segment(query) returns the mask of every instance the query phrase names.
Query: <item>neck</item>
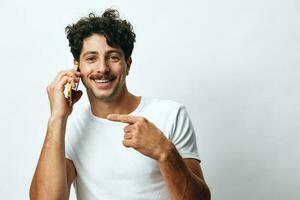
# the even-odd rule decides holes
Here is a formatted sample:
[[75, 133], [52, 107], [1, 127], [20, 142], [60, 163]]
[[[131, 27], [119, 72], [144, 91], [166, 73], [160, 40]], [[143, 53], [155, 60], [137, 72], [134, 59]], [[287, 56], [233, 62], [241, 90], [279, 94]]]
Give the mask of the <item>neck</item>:
[[92, 112], [95, 116], [102, 118], [106, 118], [107, 114], [128, 114], [135, 110], [139, 104], [141, 99], [141, 97], [135, 96], [129, 92], [128, 91], [126, 87], [121, 92], [118, 97], [114, 99], [109, 101], [105, 101], [97, 99], [94, 97], [90, 97], [92, 96], [88, 94]]

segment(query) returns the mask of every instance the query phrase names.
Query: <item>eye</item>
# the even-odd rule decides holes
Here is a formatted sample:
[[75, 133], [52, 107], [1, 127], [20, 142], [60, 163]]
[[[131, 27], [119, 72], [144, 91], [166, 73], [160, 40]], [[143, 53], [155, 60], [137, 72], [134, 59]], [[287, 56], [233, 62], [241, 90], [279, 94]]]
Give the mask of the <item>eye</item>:
[[87, 57], [86, 60], [86, 61], [90, 62], [94, 62], [96, 59], [96, 57], [92, 56], [91, 57]]
[[109, 61], [112, 62], [118, 62], [120, 60], [120, 56], [116, 55], [109, 55], [108, 58]]

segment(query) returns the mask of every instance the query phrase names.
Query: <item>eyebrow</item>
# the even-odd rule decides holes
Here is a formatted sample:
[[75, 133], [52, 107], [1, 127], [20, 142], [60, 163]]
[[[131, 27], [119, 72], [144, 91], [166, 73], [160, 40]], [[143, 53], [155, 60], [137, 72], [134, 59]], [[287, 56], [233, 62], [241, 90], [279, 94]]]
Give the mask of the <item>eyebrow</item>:
[[[82, 55], [83, 57], [90, 54], [94, 55], [98, 55], [99, 53], [96, 51], [88, 51], [86, 52]], [[122, 52], [121, 51], [116, 49], [117, 50], [110, 50], [106, 52], [106, 54], [115, 53], [122, 54]]]
[[117, 50], [111, 50], [107, 51], [107, 54], [113, 53], [117, 53], [121, 55], [123, 53], [121, 51], [116, 49]]
[[96, 51], [88, 51], [86, 52], [82, 55], [83, 57], [89, 54], [98, 55], [98, 52]]

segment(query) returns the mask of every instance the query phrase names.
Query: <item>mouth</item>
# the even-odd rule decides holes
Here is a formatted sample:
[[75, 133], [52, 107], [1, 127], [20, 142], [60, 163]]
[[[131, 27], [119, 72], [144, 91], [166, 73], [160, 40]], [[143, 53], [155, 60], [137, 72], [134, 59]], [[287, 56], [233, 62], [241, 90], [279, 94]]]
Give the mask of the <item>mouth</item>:
[[112, 87], [112, 84], [115, 79], [116, 78], [108, 78], [102, 79], [104, 78], [100, 79], [96, 78], [92, 80], [95, 82], [95, 83], [97, 87], [97, 88], [102, 89], [108, 89]]

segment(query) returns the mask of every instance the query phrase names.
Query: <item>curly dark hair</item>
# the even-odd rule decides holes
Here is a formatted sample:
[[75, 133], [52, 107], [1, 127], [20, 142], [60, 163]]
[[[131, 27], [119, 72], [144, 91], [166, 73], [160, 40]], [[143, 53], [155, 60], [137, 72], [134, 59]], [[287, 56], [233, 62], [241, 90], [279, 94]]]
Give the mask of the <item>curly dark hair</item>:
[[72, 55], [76, 61], [79, 61], [81, 51], [83, 44], [83, 40], [88, 37], [95, 33], [103, 35], [107, 40], [108, 45], [116, 48], [120, 48], [123, 50], [126, 60], [131, 56], [134, 45], [136, 35], [133, 31], [133, 27], [128, 21], [120, 19], [118, 10], [113, 9], [106, 9], [102, 16], [97, 16], [93, 13], [91, 13], [86, 17], [80, 19], [76, 24], [68, 25], [65, 29], [71, 50]]

